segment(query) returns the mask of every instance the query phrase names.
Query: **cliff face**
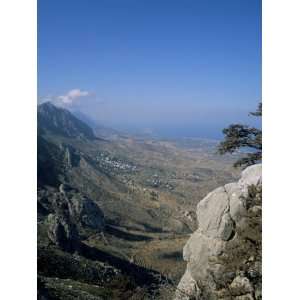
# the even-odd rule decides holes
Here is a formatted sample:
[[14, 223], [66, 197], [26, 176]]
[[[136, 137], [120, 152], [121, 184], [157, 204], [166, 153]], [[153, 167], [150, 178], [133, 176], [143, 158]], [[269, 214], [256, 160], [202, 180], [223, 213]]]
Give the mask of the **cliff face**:
[[261, 189], [262, 184], [261, 169], [261, 164], [248, 167], [242, 173], [241, 179], [237, 182], [220, 187], [208, 194], [197, 206], [198, 229], [193, 233], [184, 248], [183, 253], [184, 260], [188, 262], [186, 271], [180, 282], [175, 296], [176, 300], [182, 300], [201, 299], [205, 300], [214, 299], [233, 299], [242, 300], [261, 299]]

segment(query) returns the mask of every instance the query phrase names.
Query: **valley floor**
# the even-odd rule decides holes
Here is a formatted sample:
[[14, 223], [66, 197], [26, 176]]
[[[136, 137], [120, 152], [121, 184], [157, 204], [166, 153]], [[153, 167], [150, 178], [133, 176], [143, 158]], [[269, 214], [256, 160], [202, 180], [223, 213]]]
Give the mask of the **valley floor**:
[[126, 230], [113, 227], [108, 227], [107, 231], [111, 233], [105, 233], [105, 239], [101, 236], [91, 236], [85, 243], [96, 248], [113, 254], [119, 257], [129, 261], [135, 264], [158, 272], [167, 277], [174, 282], [178, 282], [185, 269], [185, 263], [182, 258], [182, 248], [191, 234], [158, 233], [148, 232], [142, 232], [130, 230]]
[[208, 192], [237, 178], [239, 171], [232, 168], [233, 158], [229, 156], [220, 156], [216, 154], [216, 142], [202, 139], [162, 140], [116, 135], [103, 138], [95, 136], [91, 128], [74, 117], [70, 112], [46, 103], [38, 108], [38, 258], [39, 300], [65, 299], [149, 299], [160, 299], [172, 299], [164, 293], [172, 294], [185, 269], [185, 263], [182, 258], [182, 250], [191, 233], [196, 229], [196, 205]]

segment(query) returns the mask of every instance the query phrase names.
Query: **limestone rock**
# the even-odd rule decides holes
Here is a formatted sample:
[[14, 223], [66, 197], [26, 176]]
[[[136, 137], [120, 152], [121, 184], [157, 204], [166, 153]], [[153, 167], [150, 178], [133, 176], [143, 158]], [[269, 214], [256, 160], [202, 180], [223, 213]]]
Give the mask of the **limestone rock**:
[[[261, 164], [257, 164], [249, 167], [242, 172], [241, 179], [237, 182], [231, 183], [216, 189], [207, 195], [203, 200], [198, 203], [196, 212], [198, 223], [198, 229], [193, 233], [183, 249], [183, 257], [187, 262], [187, 266], [186, 271], [178, 286], [179, 291], [187, 291], [183, 297], [180, 292], [176, 292], [175, 297], [176, 300], [186, 300], [195, 299], [196, 295], [199, 299], [217, 299], [229, 297], [234, 291], [234, 299], [245, 300], [252, 300], [261, 299], [261, 286], [260, 282], [261, 274], [261, 269], [257, 266], [261, 264], [261, 250], [255, 246], [246, 244], [248, 239], [244, 239], [243, 235], [248, 233], [249, 220], [256, 222], [254, 227], [249, 228], [249, 236], [260, 238], [261, 210], [261, 204], [257, 203], [248, 203], [253, 198], [249, 198], [248, 187], [258, 186], [261, 193], [262, 176], [261, 178]], [[250, 253], [244, 250], [251, 249], [256, 248]], [[203, 298], [204, 288], [208, 294]], [[239, 267], [245, 270], [239, 274]], [[199, 298], [199, 289], [202, 296]], [[233, 255], [232, 251], [237, 251]]]
[[217, 256], [221, 254], [223, 250], [224, 246], [224, 242], [220, 239], [216, 239], [209, 237], [202, 233], [198, 229], [191, 237], [188, 241], [183, 250], [183, 257], [187, 262], [187, 268], [192, 276], [197, 281], [202, 280], [200, 279], [208, 276], [209, 268], [209, 256]]
[[246, 215], [246, 206], [245, 202], [241, 196], [243, 194], [241, 189], [238, 183], [231, 183], [224, 186], [229, 198], [229, 204], [230, 210], [229, 208], [230, 215], [235, 222], [239, 221], [242, 217]]
[[38, 191], [38, 204], [44, 215], [40, 217], [40, 221], [45, 223], [47, 230], [47, 235], [50, 241], [65, 250], [74, 250], [74, 246], [79, 240], [79, 236], [84, 236], [91, 233], [91, 228], [94, 233], [101, 233], [104, 231], [105, 223], [104, 214], [97, 204], [92, 200], [78, 192], [77, 190], [65, 184], [61, 184], [58, 189], [52, 188], [42, 189]]
[[236, 295], [235, 300], [254, 300], [253, 296], [250, 294], [244, 294], [246, 295], [237, 296]]
[[77, 194], [68, 199], [70, 215], [76, 221], [80, 222], [82, 226], [91, 228], [102, 232], [104, 228], [105, 224], [104, 219], [104, 215], [97, 204], [90, 199], [84, 196]]
[[197, 208], [197, 212], [198, 226], [201, 231], [205, 232], [206, 236], [217, 237], [226, 240], [231, 236], [233, 229], [233, 222], [229, 214], [229, 199], [225, 189], [222, 187], [215, 190], [209, 194], [198, 204]]
[[60, 216], [52, 214], [49, 214], [47, 219], [48, 225], [48, 234], [49, 240], [61, 248], [67, 250], [74, 250], [78, 241], [78, 233], [75, 225], [71, 223], [68, 219], [60, 215]]
[[247, 294], [253, 292], [253, 287], [247, 277], [237, 276], [232, 282], [230, 285], [231, 291], [234, 294], [240, 295], [241, 294]]
[[105, 224], [104, 214], [97, 204], [91, 199], [80, 193], [75, 189], [66, 184], [61, 184], [59, 187], [59, 193], [52, 193], [50, 198], [56, 214], [64, 214], [68, 215], [72, 222], [78, 226], [83, 227], [87, 227], [101, 232], [104, 230]]
[[242, 173], [241, 179], [240, 179], [238, 183], [241, 188], [243, 194], [247, 193], [247, 187], [251, 185], [257, 185], [262, 183], [262, 165], [260, 164], [255, 164], [257, 165], [253, 165], [245, 169]]
[[193, 295], [197, 294], [198, 290], [196, 282], [193, 278], [188, 270], [186, 270], [186, 271], [182, 278], [181, 279], [180, 284], [180, 288], [176, 290], [176, 299], [187, 300], [189, 300]]

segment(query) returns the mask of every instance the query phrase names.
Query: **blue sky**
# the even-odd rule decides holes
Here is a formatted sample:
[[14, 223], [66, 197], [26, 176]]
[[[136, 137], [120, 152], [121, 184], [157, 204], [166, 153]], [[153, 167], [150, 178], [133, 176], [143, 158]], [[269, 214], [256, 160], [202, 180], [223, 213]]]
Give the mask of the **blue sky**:
[[51, 100], [73, 110], [79, 110], [106, 125], [119, 128], [138, 130], [152, 130], [158, 133], [186, 136], [220, 137], [221, 128], [233, 122], [253, 122], [247, 115], [248, 110], [254, 110], [261, 97], [261, 1], [255, 0], [80, 0], [68, 1], [38, 0], [38, 93], [40, 101]]

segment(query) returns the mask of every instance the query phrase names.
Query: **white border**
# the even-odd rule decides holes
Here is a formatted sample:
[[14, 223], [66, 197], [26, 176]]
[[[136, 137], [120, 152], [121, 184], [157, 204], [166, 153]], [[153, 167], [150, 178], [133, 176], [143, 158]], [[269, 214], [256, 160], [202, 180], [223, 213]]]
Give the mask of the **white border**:
[[[300, 264], [298, 256], [300, 252], [299, 236], [300, 222], [300, 205], [299, 188], [300, 184], [299, 167], [299, 132], [300, 70], [299, 21], [300, 5], [298, 0], [263, 0], [263, 168], [264, 187], [263, 196], [263, 299], [297, 299], [299, 295], [298, 287]], [[1, 175], [1, 200], [0, 223], [1, 249], [0, 262], [1, 289], [0, 293], [1, 299], [36, 299], [36, 75], [36, 1], [11, 0], [0, 2], [0, 19], [1, 53], [0, 57], [1, 101], [1, 151], [0, 155]]]
[[299, 194], [300, 180], [299, 172], [300, 142], [299, 126], [300, 114], [299, 104], [300, 96], [299, 90], [300, 86], [300, 48], [299, 43], [300, 29], [300, 2], [296, 0], [281, 1], [277, 0], [263, 0], [263, 7], [263, 123], [263, 265], [263, 299], [298, 299], [299, 295], [300, 245], [299, 239], [300, 219], [300, 198]]
[[0, 2], [0, 31], [1, 41], [0, 52], [1, 114], [1, 151], [0, 155], [1, 177], [1, 189], [0, 232], [1, 241], [0, 270], [1, 281], [0, 299], [36, 299], [36, 87], [36, 70], [37, 66], [36, 61], [37, 42], [36, 25], [36, 2], [31, 0], [9, 0]]

